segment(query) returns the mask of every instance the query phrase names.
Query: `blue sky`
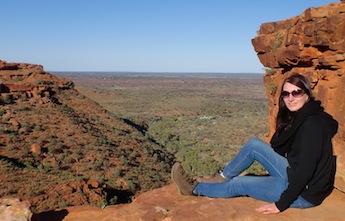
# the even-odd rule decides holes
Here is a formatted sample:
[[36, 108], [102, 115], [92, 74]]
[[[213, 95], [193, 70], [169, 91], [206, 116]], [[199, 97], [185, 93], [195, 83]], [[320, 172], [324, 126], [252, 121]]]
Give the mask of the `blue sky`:
[[338, 1], [320, 0], [258, 0], [246, 1], [216, 0], [0, 0], [0, 60], [40, 64], [48, 71], [121, 71], [144, 72], [212, 72], [235, 73], [263, 73], [263, 67], [259, 61], [250, 40], [256, 36], [261, 24], [265, 22], [278, 21], [298, 15], [310, 7], [316, 7]]

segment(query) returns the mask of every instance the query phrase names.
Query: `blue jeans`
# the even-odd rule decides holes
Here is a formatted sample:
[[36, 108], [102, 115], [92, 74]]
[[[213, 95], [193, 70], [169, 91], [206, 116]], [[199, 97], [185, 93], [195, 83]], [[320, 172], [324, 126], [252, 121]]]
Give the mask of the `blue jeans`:
[[[288, 166], [288, 160], [274, 151], [268, 143], [256, 138], [252, 138], [247, 142], [246, 142], [242, 148], [232, 161], [230, 161], [223, 171], [223, 174], [227, 180], [226, 182], [218, 183], [199, 183], [196, 187], [193, 192], [195, 195], [199, 195], [217, 198], [225, 198], [241, 196], [248, 196], [268, 202], [275, 202], [279, 200], [281, 194], [288, 187], [288, 179], [286, 169]], [[269, 176], [239, 176], [242, 172], [248, 168], [255, 161], [259, 162], [268, 172]], [[289, 206], [292, 208], [306, 208], [314, 206], [300, 196]]]

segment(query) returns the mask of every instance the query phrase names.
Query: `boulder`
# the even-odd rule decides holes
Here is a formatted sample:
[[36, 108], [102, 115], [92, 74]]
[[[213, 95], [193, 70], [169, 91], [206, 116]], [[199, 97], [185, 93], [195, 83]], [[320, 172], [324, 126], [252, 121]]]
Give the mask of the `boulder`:
[[32, 216], [32, 213], [30, 209], [30, 203], [27, 201], [22, 201], [16, 198], [0, 198], [0, 220], [3, 221], [30, 221]]
[[42, 151], [41, 145], [37, 143], [35, 143], [30, 146], [30, 151], [38, 155], [42, 154], [41, 153], [41, 149]]

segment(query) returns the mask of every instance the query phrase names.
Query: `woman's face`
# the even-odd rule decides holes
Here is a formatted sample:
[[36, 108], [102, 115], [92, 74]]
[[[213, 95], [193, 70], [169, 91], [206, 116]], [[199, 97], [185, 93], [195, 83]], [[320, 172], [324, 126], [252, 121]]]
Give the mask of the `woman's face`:
[[283, 97], [283, 101], [284, 101], [286, 106], [291, 112], [295, 112], [302, 108], [307, 101], [309, 100], [309, 96], [300, 88], [290, 83], [286, 82], [283, 87], [283, 91], [282, 93]]

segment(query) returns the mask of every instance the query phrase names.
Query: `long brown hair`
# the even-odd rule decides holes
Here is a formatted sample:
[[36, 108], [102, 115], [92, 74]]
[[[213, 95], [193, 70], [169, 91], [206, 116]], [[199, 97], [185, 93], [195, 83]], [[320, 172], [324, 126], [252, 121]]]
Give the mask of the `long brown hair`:
[[[294, 119], [294, 112], [292, 112], [287, 108], [282, 96], [280, 96], [279, 99], [279, 109], [276, 120], [276, 131], [278, 135], [278, 137], [280, 133], [286, 129], [288, 129], [291, 125]], [[314, 100], [315, 100], [314, 96], [313, 96], [309, 81], [306, 77], [300, 74], [296, 73], [292, 74], [292, 75], [285, 79], [282, 85], [282, 89], [286, 82], [294, 85], [302, 89], [309, 97], [309, 101]]]

